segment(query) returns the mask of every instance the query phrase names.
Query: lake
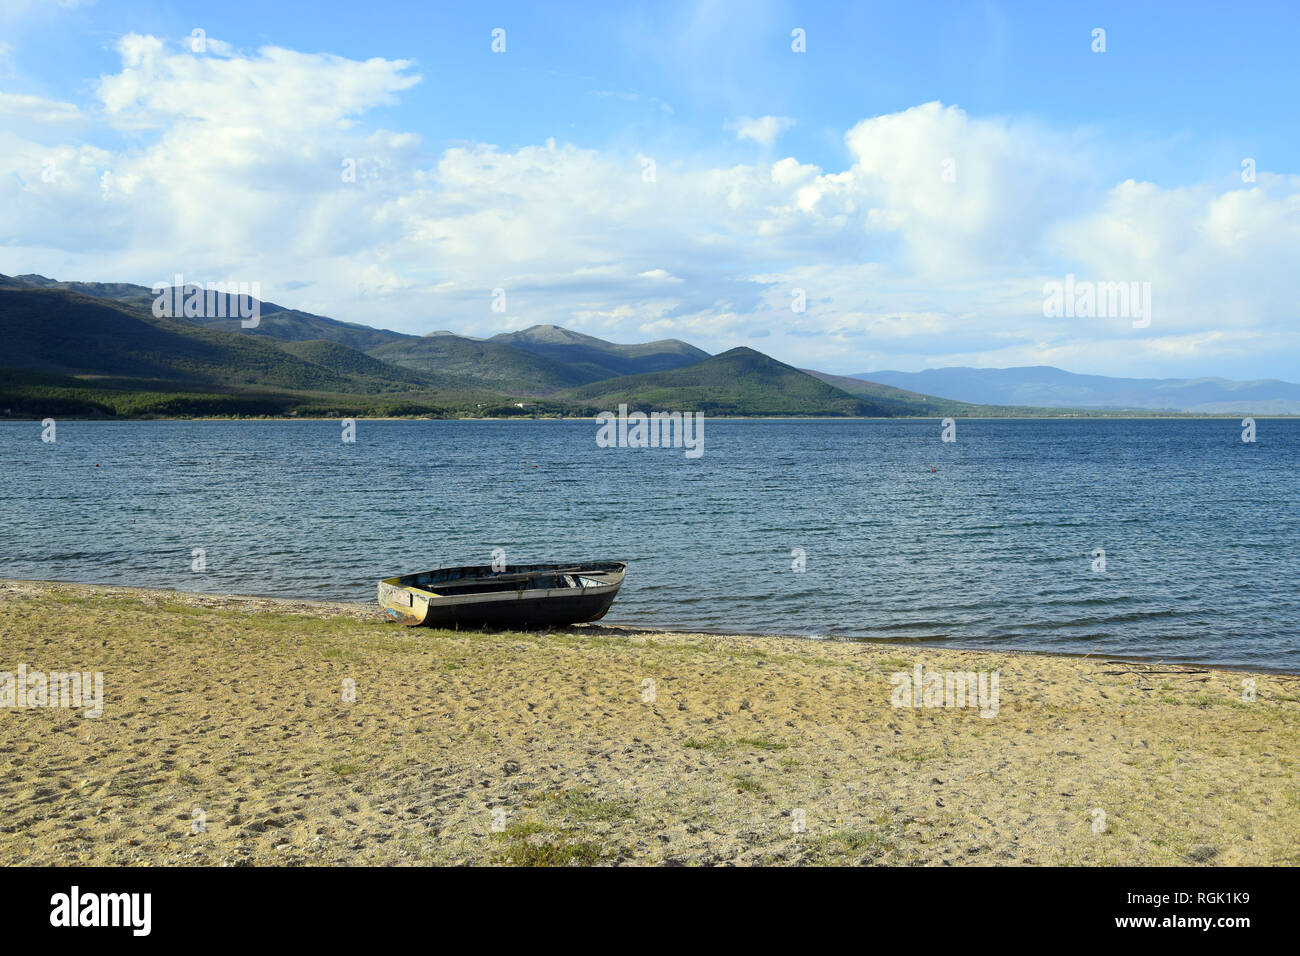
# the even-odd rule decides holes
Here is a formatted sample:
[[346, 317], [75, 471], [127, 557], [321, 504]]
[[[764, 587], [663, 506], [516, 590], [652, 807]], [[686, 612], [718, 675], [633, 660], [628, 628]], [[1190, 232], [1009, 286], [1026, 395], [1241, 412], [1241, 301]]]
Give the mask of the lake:
[[1259, 420], [1256, 443], [1243, 443], [1240, 420], [960, 420], [954, 442], [943, 442], [938, 420], [707, 420], [703, 456], [689, 459], [680, 448], [598, 448], [590, 421], [360, 421], [349, 444], [339, 422], [58, 422], [55, 442], [44, 443], [40, 423], [0, 423], [0, 576], [357, 601], [373, 600], [377, 578], [449, 564], [490, 564], [493, 549], [503, 549], [508, 563], [610, 558], [629, 561], [628, 577], [607, 621], [654, 627], [904, 641], [1154, 658], [1300, 671], [1300, 482], [1300, 420]]

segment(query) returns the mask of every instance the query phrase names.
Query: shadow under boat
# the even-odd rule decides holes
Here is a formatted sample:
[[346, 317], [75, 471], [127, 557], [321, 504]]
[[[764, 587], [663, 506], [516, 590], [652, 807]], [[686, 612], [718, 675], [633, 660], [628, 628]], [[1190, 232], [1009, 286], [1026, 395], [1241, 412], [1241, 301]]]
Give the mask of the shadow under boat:
[[626, 569], [626, 562], [599, 561], [582, 563], [517, 565], [497, 571], [490, 565], [445, 568], [384, 579], [378, 584], [378, 603], [390, 619], [406, 625], [446, 628], [517, 628], [563, 626], [600, 620], [607, 613], [621, 587]]

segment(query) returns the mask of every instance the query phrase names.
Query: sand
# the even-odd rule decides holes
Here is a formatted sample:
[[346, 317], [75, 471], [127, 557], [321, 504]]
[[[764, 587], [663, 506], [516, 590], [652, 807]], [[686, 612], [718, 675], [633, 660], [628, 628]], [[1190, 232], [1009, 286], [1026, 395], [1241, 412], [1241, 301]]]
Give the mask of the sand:
[[[1300, 797], [1295, 783], [1300, 743], [1300, 680], [1294, 677], [1078, 658], [784, 638], [667, 633], [594, 626], [544, 633], [470, 633], [401, 628], [366, 606], [0, 580], [0, 671], [102, 671], [103, 716], [63, 707], [0, 708], [0, 864], [218, 865], [441, 864], [879, 864], [896, 865], [1295, 864], [1300, 862]], [[998, 673], [997, 715], [966, 707], [897, 706], [893, 674], [936, 671]]]

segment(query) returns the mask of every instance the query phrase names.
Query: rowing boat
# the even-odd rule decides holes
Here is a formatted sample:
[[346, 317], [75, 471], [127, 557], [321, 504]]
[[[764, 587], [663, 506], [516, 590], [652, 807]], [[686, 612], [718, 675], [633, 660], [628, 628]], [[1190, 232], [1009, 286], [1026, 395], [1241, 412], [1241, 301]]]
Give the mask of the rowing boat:
[[444, 568], [380, 580], [378, 587], [378, 603], [390, 619], [409, 626], [453, 627], [525, 627], [560, 626], [602, 619], [615, 599], [624, 578], [625, 562], [601, 561], [583, 563], [518, 565], [501, 570], [489, 565]]

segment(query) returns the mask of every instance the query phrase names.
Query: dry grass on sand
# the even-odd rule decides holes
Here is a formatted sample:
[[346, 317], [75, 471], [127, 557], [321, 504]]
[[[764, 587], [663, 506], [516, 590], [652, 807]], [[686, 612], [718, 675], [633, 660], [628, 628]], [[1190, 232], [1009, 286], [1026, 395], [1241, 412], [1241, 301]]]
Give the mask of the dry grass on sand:
[[[471, 633], [405, 629], [381, 621], [375, 608], [28, 582], [0, 582], [0, 670], [103, 671], [105, 712], [97, 719], [63, 708], [0, 708], [0, 864], [795, 864], [1295, 864], [1300, 861], [1300, 801], [1295, 783], [1300, 737], [1300, 683], [1294, 678], [1030, 655], [587, 627], [549, 633]], [[891, 675], [919, 664], [930, 670], [999, 672], [997, 716], [966, 709], [891, 707]], [[1256, 681], [1256, 700], [1242, 701], [1243, 679]]]

